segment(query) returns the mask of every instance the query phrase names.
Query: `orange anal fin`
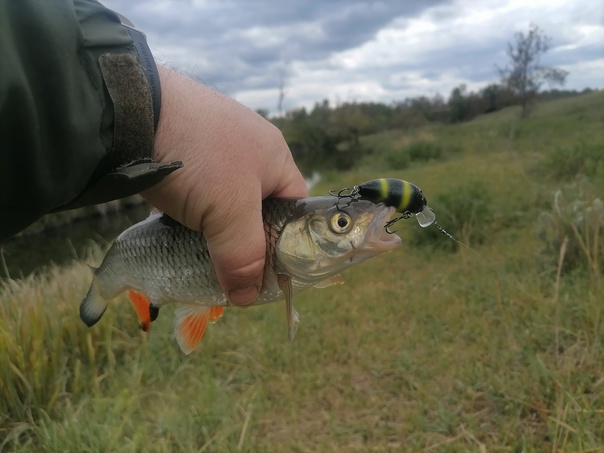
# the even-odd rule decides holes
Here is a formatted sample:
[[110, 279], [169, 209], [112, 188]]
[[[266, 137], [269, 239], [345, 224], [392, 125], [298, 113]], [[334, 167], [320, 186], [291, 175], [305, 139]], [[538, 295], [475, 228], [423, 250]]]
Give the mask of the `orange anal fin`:
[[149, 330], [151, 324], [150, 303], [149, 299], [143, 294], [137, 291], [129, 290], [128, 295], [136, 311], [142, 330], [146, 332]]
[[175, 328], [176, 338], [181, 349], [186, 354], [190, 354], [197, 346], [204, 334], [211, 315], [212, 308], [194, 304], [186, 304], [178, 307], [175, 311]]
[[224, 312], [224, 307], [220, 306], [215, 306], [210, 308], [209, 317], [209, 322], [213, 324], [215, 323], [223, 316]]

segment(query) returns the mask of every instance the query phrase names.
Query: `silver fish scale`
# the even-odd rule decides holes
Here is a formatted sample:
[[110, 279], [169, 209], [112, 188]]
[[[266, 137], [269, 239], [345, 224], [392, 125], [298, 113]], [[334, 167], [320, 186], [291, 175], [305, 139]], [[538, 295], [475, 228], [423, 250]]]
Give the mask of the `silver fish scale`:
[[96, 274], [103, 292], [103, 297], [110, 298], [126, 288], [144, 293], [152, 303], [159, 306], [171, 301], [206, 302], [210, 305], [224, 305], [226, 300], [217, 281], [213, 265], [210, 259], [205, 238], [200, 234], [186, 228], [167, 217], [157, 214], [123, 232], [116, 240]]

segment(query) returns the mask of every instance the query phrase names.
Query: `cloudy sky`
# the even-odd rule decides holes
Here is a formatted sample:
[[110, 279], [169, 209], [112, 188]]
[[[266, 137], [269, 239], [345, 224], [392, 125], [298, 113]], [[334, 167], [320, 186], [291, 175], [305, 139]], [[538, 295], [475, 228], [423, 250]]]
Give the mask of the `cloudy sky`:
[[175, 67], [202, 82], [230, 95], [253, 109], [264, 108], [276, 114], [280, 80], [285, 79], [284, 110], [305, 106], [310, 108], [317, 101], [328, 99], [333, 103], [349, 101], [368, 101], [389, 102], [415, 96], [441, 94], [447, 97], [454, 87], [464, 83], [471, 89], [477, 89], [497, 80], [496, 64], [503, 66], [506, 62], [505, 50], [515, 31], [526, 31], [532, 21], [540, 26], [552, 40], [551, 50], [542, 58], [542, 63], [570, 70], [566, 85], [568, 89], [604, 88], [604, 2], [599, 0], [415, 0], [366, 1], [348, 0], [104, 0], [100, 0], [107, 6], [125, 15], [146, 33], [152, 51], [159, 62]]

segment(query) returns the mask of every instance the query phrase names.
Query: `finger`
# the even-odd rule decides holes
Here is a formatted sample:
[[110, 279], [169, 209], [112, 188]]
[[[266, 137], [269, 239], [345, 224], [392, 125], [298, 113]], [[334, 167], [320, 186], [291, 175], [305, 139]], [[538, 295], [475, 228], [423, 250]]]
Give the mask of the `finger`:
[[262, 286], [262, 281], [266, 252], [266, 244], [262, 218], [260, 196], [248, 197], [246, 201], [230, 207], [215, 210], [207, 214], [202, 226], [208, 245], [208, 249], [216, 270], [218, 281], [230, 301], [237, 305], [247, 305], [256, 299]]
[[278, 175], [279, 179], [276, 185], [268, 191], [263, 191], [263, 197], [265, 198], [269, 196], [277, 198], [303, 198], [308, 196], [308, 191], [306, 183], [303, 176], [296, 165], [286, 145], [285, 146], [286, 152], [283, 153], [283, 165], [281, 171], [277, 172], [272, 169], [273, 175]]
[[303, 198], [308, 196], [308, 189], [305, 180], [295, 165], [288, 173], [284, 173], [281, 182], [270, 195], [277, 198]]

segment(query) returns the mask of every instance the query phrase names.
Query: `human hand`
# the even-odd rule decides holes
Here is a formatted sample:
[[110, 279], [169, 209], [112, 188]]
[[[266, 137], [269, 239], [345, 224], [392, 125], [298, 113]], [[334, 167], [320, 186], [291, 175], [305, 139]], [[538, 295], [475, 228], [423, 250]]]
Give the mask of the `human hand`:
[[299, 198], [307, 196], [306, 185], [279, 130], [259, 115], [230, 98], [172, 71], [160, 66], [159, 71], [162, 88], [162, 109], [155, 141], [155, 159], [160, 162], [183, 161], [184, 167], [168, 176], [158, 184], [143, 193], [144, 197], [155, 206], [189, 228], [203, 233], [207, 240], [210, 254], [216, 269], [218, 280], [225, 293], [234, 304], [245, 305], [255, 300], [261, 287], [265, 260], [266, 248], [261, 209], [262, 200], [268, 196], [288, 198]]

